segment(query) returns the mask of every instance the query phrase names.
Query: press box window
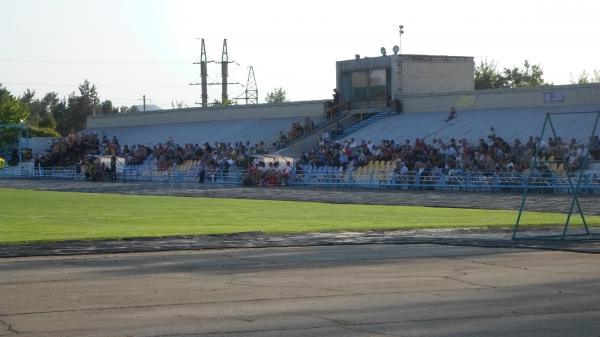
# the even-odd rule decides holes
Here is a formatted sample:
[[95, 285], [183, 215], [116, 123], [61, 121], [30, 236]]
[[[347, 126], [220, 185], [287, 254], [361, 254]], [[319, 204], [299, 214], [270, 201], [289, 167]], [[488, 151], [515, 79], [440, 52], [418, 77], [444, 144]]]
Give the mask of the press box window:
[[359, 72], [352, 72], [351, 75], [352, 99], [358, 101], [380, 101], [386, 99], [386, 83], [387, 81], [385, 69], [378, 69]]

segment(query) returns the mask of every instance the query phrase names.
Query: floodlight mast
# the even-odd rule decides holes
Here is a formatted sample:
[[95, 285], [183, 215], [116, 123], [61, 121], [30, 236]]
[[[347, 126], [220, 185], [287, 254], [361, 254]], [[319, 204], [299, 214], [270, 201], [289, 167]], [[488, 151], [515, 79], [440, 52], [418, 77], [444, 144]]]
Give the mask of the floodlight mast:
[[403, 52], [402, 51], [402, 36], [404, 33], [404, 27], [403, 25], [399, 25], [399, 53]]

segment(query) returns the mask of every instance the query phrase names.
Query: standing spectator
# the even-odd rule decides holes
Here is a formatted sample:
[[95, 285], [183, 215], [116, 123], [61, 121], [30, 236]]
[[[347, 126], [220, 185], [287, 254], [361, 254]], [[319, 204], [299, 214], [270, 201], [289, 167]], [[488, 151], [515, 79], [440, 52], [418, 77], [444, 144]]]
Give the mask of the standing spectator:
[[116, 181], [116, 157], [114, 154], [111, 156], [110, 169], [110, 177], [112, 181]]
[[335, 89], [334, 87], [333, 92], [333, 103], [334, 107], [340, 104], [340, 94], [336, 87]]
[[310, 117], [305, 117], [304, 120], [304, 131], [307, 133], [311, 132], [314, 127], [314, 123]]
[[340, 104], [340, 94], [336, 87], [333, 90], [333, 101], [331, 111], [331, 116], [330, 116], [332, 120], [337, 113], [339, 109], [338, 105]]
[[198, 182], [200, 183], [204, 183], [205, 179], [205, 165], [203, 160], [200, 160], [198, 164]]

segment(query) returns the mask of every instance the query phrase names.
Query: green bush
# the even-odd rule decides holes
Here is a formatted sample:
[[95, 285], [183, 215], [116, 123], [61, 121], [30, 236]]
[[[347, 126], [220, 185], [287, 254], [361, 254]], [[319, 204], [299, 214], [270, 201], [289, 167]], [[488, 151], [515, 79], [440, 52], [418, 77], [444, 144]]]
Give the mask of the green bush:
[[28, 130], [30, 138], [31, 137], [60, 137], [60, 134], [55, 130], [51, 128], [47, 128], [34, 126], [28, 126]]

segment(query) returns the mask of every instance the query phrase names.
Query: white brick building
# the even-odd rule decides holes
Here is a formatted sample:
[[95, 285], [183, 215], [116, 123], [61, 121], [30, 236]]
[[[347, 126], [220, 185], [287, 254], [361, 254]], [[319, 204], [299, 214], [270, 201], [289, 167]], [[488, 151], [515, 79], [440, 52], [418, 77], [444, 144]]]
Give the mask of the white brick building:
[[354, 106], [377, 105], [385, 104], [390, 101], [399, 100], [405, 95], [430, 94], [445, 92], [464, 91], [474, 90], [474, 57], [417, 55], [391, 55], [377, 57], [340, 61], [336, 62], [337, 82], [337, 88], [341, 91], [342, 100], [350, 101]]

